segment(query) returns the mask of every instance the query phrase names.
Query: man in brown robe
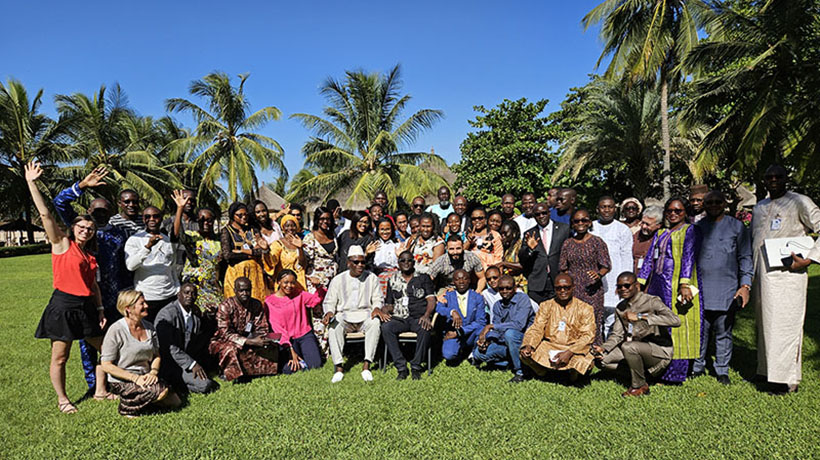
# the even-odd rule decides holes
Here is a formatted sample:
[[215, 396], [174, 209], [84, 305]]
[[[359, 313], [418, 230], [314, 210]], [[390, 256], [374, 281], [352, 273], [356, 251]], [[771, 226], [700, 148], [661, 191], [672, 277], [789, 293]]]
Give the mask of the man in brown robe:
[[593, 366], [593, 358], [589, 351], [596, 335], [596, 324], [593, 306], [573, 297], [574, 281], [570, 275], [563, 273], [557, 276], [554, 285], [555, 297], [541, 303], [533, 324], [526, 331], [520, 351], [522, 362], [531, 368], [538, 376], [544, 376], [549, 371], [569, 371], [569, 382], [574, 382], [581, 375], [587, 374]]
[[267, 336], [271, 331], [266, 311], [261, 302], [251, 297], [252, 289], [251, 281], [245, 277], [238, 277], [235, 282], [234, 287], [236, 295], [225, 300], [219, 304], [216, 316], [217, 330], [209, 346], [209, 352], [216, 357], [226, 380], [231, 381], [239, 378], [246, 380], [253, 376], [272, 375], [277, 373], [278, 367], [277, 345]]

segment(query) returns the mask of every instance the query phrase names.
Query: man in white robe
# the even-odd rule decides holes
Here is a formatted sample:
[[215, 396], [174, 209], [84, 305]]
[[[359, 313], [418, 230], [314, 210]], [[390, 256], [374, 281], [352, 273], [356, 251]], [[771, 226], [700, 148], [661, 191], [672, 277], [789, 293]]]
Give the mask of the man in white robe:
[[611, 331], [615, 318], [615, 308], [621, 300], [616, 293], [617, 278], [621, 273], [633, 270], [633, 233], [627, 225], [615, 219], [617, 208], [615, 200], [610, 196], [603, 196], [599, 199], [597, 207], [598, 219], [594, 223], [589, 232], [599, 237], [606, 243], [612, 267], [608, 273], [603, 277], [604, 299], [604, 318], [602, 334], [605, 340]]
[[812, 262], [820, 264], [820, 240], [802, 254], [792, 253], [792, 262], [789, 268], [771, 268], [766, 258], [764, 241], [768, 239], [805, 236], [820, 229], [820, 209], [809, 197], [786, 190], [787, 172], [782, 166], [772, 165], [765, 171], [764, 182], [770, 196], [754, 206], [752, 226], [755, 273], [753, 296], [757, 314], [758, 358], [757, 374], [765, 377], [769, 382], [778, 386], [776, 393], [788, 393], [796, 391], [801, 378], [802, 344], [808, 280], [807, 268]]

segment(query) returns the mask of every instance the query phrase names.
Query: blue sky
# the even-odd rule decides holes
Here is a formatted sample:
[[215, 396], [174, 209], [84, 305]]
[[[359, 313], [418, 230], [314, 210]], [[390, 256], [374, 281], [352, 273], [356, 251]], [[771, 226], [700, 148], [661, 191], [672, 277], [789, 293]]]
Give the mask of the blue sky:
[[[188, 83], [216, 69], [232, 75], [250, 72], [246, 88], [253, 110], [271, 104], [283, 111], [283, 120], [270, 123], [262, 132], [278, 140], [285, 150], [285, 163], [292, 176], [303, 164], [300, 148], [310, 133], [287, 115], [298, 112], [320, 114], [324, 103], [317, 89], [327, 77], [342, 78], [345, 70], [361, 69], [384, 72], [398, 62], [403, 68], [404, 92], [413, 96], [407, 115], [421, 108], [443, 109], [446, 118], [418, 140], [414, 150], [434, 150], [451, 164], [460, 158], [459, 145], [470, 130], [467, 121], [475, 116], [473, 105], [494, 106], [505, 98], [550, 99], [548, 111], [555, 110], [571, 87], [584, 85], [602, 49], [595, 30], [583, 31], [579, 21], [599, 0], [497, 2], [493, 1], [460, 1], [368, 2], [352, 0], [345, 2], [183, 2], [7, 2], [0, 37], [0, 79], [19, 78], [31, 92], [45, 88], [44, 112], [54, 115], [54, 94], [97, 91], [100, 85], [119, 82], [128, 96], [131, 106], [144, 115], [163, 116], [165, 98], [187, 96]], [[178, 114], [176, 118], [190, 127], [192, 121]], [[259, 177], [268, 182], [272, 174], [262, 172]]]

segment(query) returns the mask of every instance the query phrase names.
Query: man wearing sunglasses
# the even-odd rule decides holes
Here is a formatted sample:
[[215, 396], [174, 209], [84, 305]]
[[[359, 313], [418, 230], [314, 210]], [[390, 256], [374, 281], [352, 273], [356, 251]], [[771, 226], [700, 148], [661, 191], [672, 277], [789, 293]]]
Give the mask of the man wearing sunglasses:
[[756, 313], [758, 337], [758, 361], [757, 374], [776, 386], [773, 392], [778, 394], [796, 392], [801, 378], [803, 328], [805, 317], [808, 279], [807, 268], [812, 263], [820, 263], [820, 239], [810, 248], [799, 253], [793, 252], [781, 267], [770, 267], [766, 257], [765, 249], [766, 239], [801, 237], [820, 230], [820, 210], [809, 197], [787, 190], [788, 173], [780, 165], [772, 165], [764, 173], [764, 184], [770, 195], [754, 207], [752, 225], [754, 258]]
[[389, 321], [391, 315], [382, 310], [383, 298], [378, 278], [375, 274], [365, 269], [365, 255], [363, 247], [354, 245], [348, 249], [348, 270], [337, 275], [331, 280], [323, 305], [325, 314], [322, 321], [329, 333], [328, 341], [335, 370], [331, 383], [337, 383], [344, 378], [343, 353], [346, 332], [362, 332], [365, 336], [365, 350], [363, 368], [361, 375], [364, 381], [373, 381], [370, 366], [374, 359], [380, 335], [380, 321]]
[[560, 273], [559, 266], [561, 248], [564, 242], [570, 235], [570, 226], [564, 223], [551, 221], [549, 206], [545, 203], [539, 203], [533, 207], [533, 212], [537, 225], [524, 233], [523, 240], [519, 254], [519, 259], [528, 283], [528, 295], [538, 304], [553, 297], [554, 293], [553, 287], [554, 277]]
[[121, 211], [110, 218], [109, 223], [114, 226], [121, 229], [125, 232], [127, 238], [140, 231], [145, 228], [141, 213], [141, 200], [139, 194], [133, 190], [125, 189], [120, 192], [119, 197], [118, 204]]
[[398, 371], [397, 381], [407, 379], [407, 362], [400, 348], [398, 337], [402, 332], [412, 332], [417, 334], [414, 356], [410, 363], [413, 381], [421, 378], [423, 360], [429, 347], [432, 327], [431, 316], [436, 305], [435, 288], [429, 276], [415, 273], [415, 261], [411, 251], [403, 251], [398, 258], [398, 271], [393, 272], [387, 282], [387, 293], [383, 310], [387, 319], [381, 326], [381, 334]]
[[616, 318], [609, 337], [601, 346], [593, 346], [596, 362], [605, 370], [614, 371], [622, 361], [626, 361], [631, 375], [631, 386], [622, 396], [641, 396], [649, 393], [649, 387], [646, 378], [646, 372], [656, 377], [664, 372], [671, 361], [673, 354], [673, 344], [668, 328], [681, 326], [681, 319], [657, 297], [640, 291], [636, 275], [631, 272], [622, 272], [617, 279], [617, 293], [622, 300], [616, 310]]
[[588, 373], [594, 362], [589, 350], [596, 336], [596, 321], [593, 307], [573, 296], [574, 282], [570, 274], [562, 273], [556, 277], [555, 286], [556, 294], [554, 298], [542, 303], [532, 325], [525, 331], [520, 352], [522, 362], [532, 369], [538, 376], [545, 376], [549, 371], [567, 373], [568, 381], [573, 384], [579, 377]]
[[701, 285], [701, 300], [703, 307], [701, 356], [695, 360], [692, 373], [696, 376], [705, 374], [708, 345], [712, 336], [715, 341], [715, 352], [714, 369], [718, 381], [725, 385], [730, 384], [728, 369], [733, 347], [732, 332], [736, 311], [746, 306], [749, 300], [753, 271], [751, 240], [747, 228], [737, 219], [725, 215], [726, 201], [725, 197], [721, 192], [713, 190], [707, 193], [704, 198], [705, 217], [696, 224], [701, 230], [702, 241], [697, 264], [702, 274]]
[[186, 200], [182, 191], [173, 191], [173, 198], [177, 208], [173, 230], [169, 236], [161, 233], [162, 211], [156, 207], [150, 205], [143, 210], [142, 219], [146, 225], [145, 230], [134, 234], [126, 242], [124, 249], [126, 268], [134, 273], [134, 288], [143, 293], [148, 307], [148, 315], [145, 320], [153, 323], [158, 312], [166, 305], [176, 300], [180, 286], [179, 275], [180, 271], [177, 267], [178, 253], [181, 249], [179, 237], [181, 231], [181, 218]]

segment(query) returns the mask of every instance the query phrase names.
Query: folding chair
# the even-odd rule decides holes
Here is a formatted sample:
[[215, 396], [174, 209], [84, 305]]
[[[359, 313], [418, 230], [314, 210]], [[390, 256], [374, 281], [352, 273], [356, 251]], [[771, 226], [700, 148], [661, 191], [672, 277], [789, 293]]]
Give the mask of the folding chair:
[[[364, 332], [345, 332], [345, 348], [349, 344], [360, 344], [364, 347], [365, 340], [365, 336]], [[377, 361], [375, 364], [380, 367], [386, 362], [384, 361]], [[378, 351], [375, 355], [378, 356]]]
[[[398, 335], [398, 339], [399, 345], [410, 343], [417, 344], [417, 334], [414, 332], [403, 332]], [[432, 375], [432, 342], [427, 351], [427, 357], [428, 375]], [[388, 350], [385, 344], [383, 359], [384, 367], [382, 368], [383, 374], [387, 371], [388, 355]], [[432, 329], [433, 332], [436, 321], [439, 317], [438, 313], [435, 313], [431, 321]]]

